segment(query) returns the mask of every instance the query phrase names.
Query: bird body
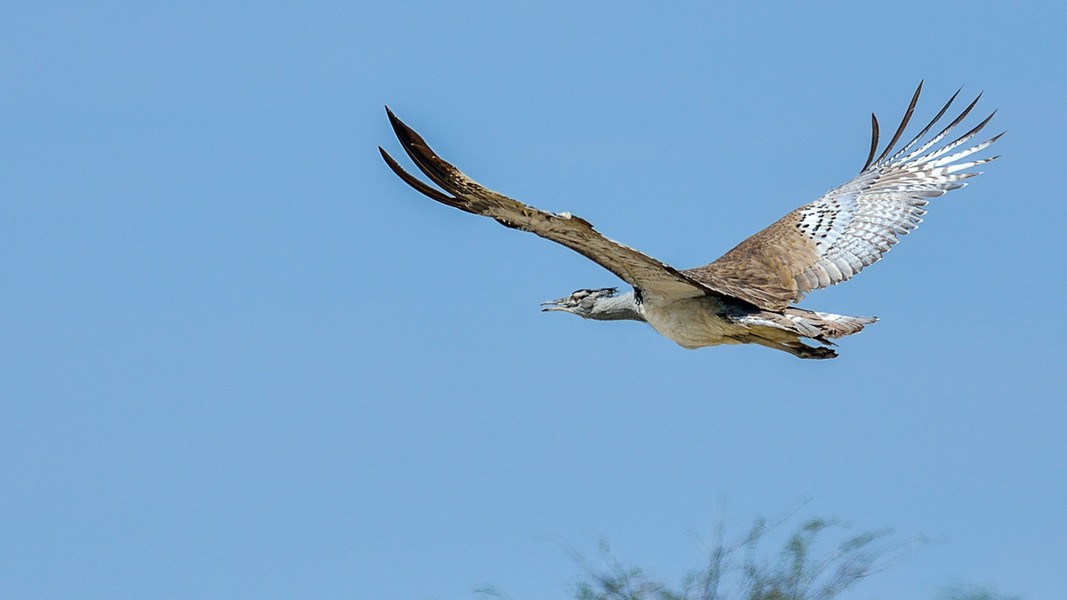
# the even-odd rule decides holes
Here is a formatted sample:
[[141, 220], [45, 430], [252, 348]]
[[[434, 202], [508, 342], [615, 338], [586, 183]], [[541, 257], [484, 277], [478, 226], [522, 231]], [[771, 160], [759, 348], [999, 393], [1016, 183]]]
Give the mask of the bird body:
[[912, 117], [922, 88], [920, 83], [895, 134], [876, 159], [879, 134], [877, 119], [872, 115], [872, 143], [866, 163], [857, 177], [796, 210], [736, 246], [716, 261], [695, 269], [679, 270], [598, 233], [589, 222], [571, 214], [546, 212], [485, 188], [436, 155], [419, 135], [386, 109], [395, 132], [409, 158], [445, 193], [408, 174], [384, 149], [378, 148], [387, 164], [404, 182], [431, 199], [464, 211], [492, 218], [507, 227], [527, 231], [568, 247], [593, 260], [633, 286], [633, 291], [619, 294], [616, 288], [584, 289], [542, 305], [542, 310], [569, 312], [588, 319], [645, 321], [661, 334], [686, 348], [731, 344], [753, 343], [788, 352], [800, 358], [834, 358], [833, 339], [856, 333], [877, 319], [811, 311], [793, 306], [809, 292], [847, 280], [880, 259], [902, 236], [919, 225], [928, 200], [964, 186], [964, 180], [980, 173], [968, 170], [998, 157], [963, 160], [993, 144], [1002, 134], [975, 145], [966, 145], [988, 124], [993, 114], [955, 140], [940, 144], [968, 115], [980, 99], [976, 98], [948, 126], [922, 142], [958, 96], [958, 91], [916, 136], [891, 155]]
[[728, 305], [713, 296], [699, 296], [674, 300], [661, 298], [641, 303], [641, 313], [644, 318], [657, 332], [687, 349], [732, 343], [739, 343], [749, 327], [735, 319], [729, 318]]
[[727, 344], [753, 343], [785, 351], [803, 358], [826, 358], [827, 348], [813, 347], [803, 343], [800, 338], [815, 339], [827, 344], [832, 339], [858, 332], [865, 325], [877, 320], [872, 317], [854, 317], [810, 311], [794, 307], [778, 312], [761, 310], [745, 304], [707, 295], [682, 298], [654, 297], [650, 299], [639, 298], [635, 291], [618, 295], [616, 287], [597, 290], [579, 290], [570, 296], [542, 304], [542, 310], [571, 312], [585, 318], [597, 320], [632, 320], [646, 322], [662, 335], [687, 349]]

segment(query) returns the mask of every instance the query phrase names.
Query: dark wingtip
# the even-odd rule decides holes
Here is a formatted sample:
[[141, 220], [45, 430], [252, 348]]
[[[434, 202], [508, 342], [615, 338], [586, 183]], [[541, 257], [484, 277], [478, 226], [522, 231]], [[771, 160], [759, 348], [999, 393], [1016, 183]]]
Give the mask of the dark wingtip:
[[388, 115], [395, 134], [409, 157], [415, 164], [430, 180], [448, 192], [458, 196], [462, 195], [463, 191], [456, 190], [455, 183], [456, 174], [461, 175], [455, 167], [438, 156], [421, 136], [414, 130], [389, 111]]
[[[399, 118], [386, 106], [387, 115], [395, 134], [407, 153], [417, 164], [421, 170], [426, 171], [425, 165], [421, 161], [416, 151], [433, 156], [435, 155], [421, 136]], [[426, 174], [433, 178], [432, 174], [428, 173]]]
[[[440, 160], [429, 147], [421, 136], [403, 122], [386, 106], [385, 108], [392, 127], [402, 147], [418, 168], [434, 182], [449, 192], [455, 193], [449, 186], [447, 173], [443, 173], [441, 163], [450, 170], [455, 168]], [[392, 171], [406, 183], [417, 191], [430, 198], [447, 205], [469, 212], [470, 208], [461, 200], [433, 188], [405, 171], [380, 145], [379, 151], [383, 159]]]
[[395, 114], [387, 105], [385, 108], [390, 124], [398, 138], [401, 142], [406, 144], [412, 142], [412, 134], [417, 138], [417, 134], [399, 118]]
[[396, 133], [398, 126], [398, 124], [402, 126], [403, 124], [395, 114], [389, 107], [388, 105], [385, 105], [384, 108], [391, 126]]
[[387, 105], [385, 108], [390, 124], [394, 130], [394, 131], [400, 138], [402, 131], [409, 130], [411, 129], [401, 120], [393, 112]]
[[865, 171], [871, 164], [876, 153], [879, 139], [879, 125], [875, 113], [871, 113], [872, 129], [872, 135], [871, 144], [868, 156], [863, 167], [861, 168], [860, 172]]
[[442, 203], [465, 211], [470, 212], [469, 208], [459, 199], [448, 195], [430, 186], [408, 173], [389, 155], [385, 149], [379, 146], [379, 152], [389, 168], [402, 180], [415, 190], [432, 199]]
[[403, 124], [400, 120], [395, 114], [389, 107], [388, 104], [384, 106], [388, 118], [391, 124], [395, 128], [398, 123]]
[[919, 83], [914, 93], [907, 109], [896, 131], [893, 136], [887, 144], [883, 152], [874, 161], [875, 164], [881, 163], [888, 156], [895, 146], [906, 129], [913, 115], [922, 91], [924, 80]]

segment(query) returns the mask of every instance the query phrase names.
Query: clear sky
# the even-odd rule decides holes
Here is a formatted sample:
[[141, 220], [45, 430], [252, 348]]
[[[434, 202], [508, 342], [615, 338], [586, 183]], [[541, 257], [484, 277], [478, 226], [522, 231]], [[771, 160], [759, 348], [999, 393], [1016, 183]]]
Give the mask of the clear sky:
[[[858, 530], [889, 526], [932, 543], [858, 588], [852, 598], [925, 598], [953, 582], [985, 584], [1032, 599], [1062, 597], [1067, 538], [1065, 276], [1067, 73], [1064, 4], [902, 2], [855, 4], [553, 2], [157, 3], [21, 3], [0, 10], [0, 525], [0, 598], [466, 598], [488, 583], [519, 599], [564, 598], [579, 572], [566, 548], [594, 555], [598, 537], [609, 537], [620, 556], [672, 581], [693, 566], [718, 514], [738, 533], [757, 515], [780, 515], [809, 500], [802, 513], [847, 519]], [[562, 247], [431, 202], [401, 184], [378, 158], [376, 145], [402, 156], [384, 116], [387, 103], [442, 154], [485, 184], [545, 209], [578, 213], [608, 235], [682, 268], [704, 264], [778, 217], [853, 176], [866, 158], [871, 111], [892, 131], [918, 81], [927, 83], [916, 120], [924, 122], [962, 84], [966, 98], [985, 90], [979, 112], [999, 109], [990, 133], [1008, 129], [986, 174], [932, 204], [926, 222], [877, 265], [843, 286], [810, 295], [803, 307], [882, 319], [840, 345], [840, 359], [813, 363], [755, 346], [684, 350], [640, 324], [592, 322], [538, 311], [538, 304], [580, 288], [618, 285], [613, 275]]]

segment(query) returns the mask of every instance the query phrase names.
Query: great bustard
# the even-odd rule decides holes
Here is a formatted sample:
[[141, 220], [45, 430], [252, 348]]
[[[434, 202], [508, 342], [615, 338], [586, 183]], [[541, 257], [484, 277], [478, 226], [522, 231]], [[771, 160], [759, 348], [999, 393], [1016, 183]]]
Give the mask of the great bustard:
[[[754, 343], [791, 353], [799, 358], [835, 358], [832, 339], [857, 333], [876, 319], [810, 311], [792, 306], [811, 291], [845, 281], [882, 257], [899, 239], [920, 223], [929, 199], [964, 186], [963, 180], [980, 173], [964, 170], [995, 160], [996, 156], [960, 162], [965, 158], [988, 147], [1002, 135], [952, 153], [975, 137], [992, 118], [995, 112], [953, 142], [938, 145], [974, 109], [981, 93], [948, 126], [916, 148], [957, 98], [958, 90], [924, 129], [894, 154], [890, 154], [911, 119], [923, 86], [920, 82], [895, 134], [876, 159], [880, 129], [873, 113], [870, 153], [859, 175], [745, 240], [710, 265], [681, 271], [598, 233], [588, 221], [570, 214], [545, 212], [485, 188], [436, 155], [420, 136], [386, 108], [390, 122], [405, 151], [426, 176], [448, 193], [443, 193], [405, 172], [383, 148], [378, 148], [389, 167], [411, 187], [434, 200], [470, 213], [490, 217], [507, 227], [527, 231], [566, 246], [591, 259], [633, 286], [633, 291], [619, 294], [616, 288], [581, 289], [566, 297], [541, 304], [544, 311], [565, 311], [590, 319], [643, 321], [686, 349], [723, 344]], [[819, 346], [806, 345], [805, 338], [819, 342]]]

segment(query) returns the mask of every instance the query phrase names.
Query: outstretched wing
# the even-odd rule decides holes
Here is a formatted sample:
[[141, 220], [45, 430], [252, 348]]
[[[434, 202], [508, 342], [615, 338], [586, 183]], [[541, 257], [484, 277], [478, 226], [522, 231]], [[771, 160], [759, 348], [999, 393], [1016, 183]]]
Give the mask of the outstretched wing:
[[919, 134], [890, 157], [891, 152], [910, 121], [922, 88], [920, 83], [894, 136], [876, 160], [879, 132], [877, 120], [872, 113], [872, 144], [866, 163], [858, 176], [815, 201], [799, 208], [746, 240], [711, 264], [681, 272], [710, 287], [769, 310], [779, 310], [802, 299], [809, 292], [845, 281], [882, 257], [899, 239], [920, 223], [929, 199], [966, 185], [963, 180], [981, 173], [962, 171], [994, 160], [997, 156], [959, 162], [994, 143], [1002, 134], [954, 153], [956, 149], [968, 143], [985, 127], [995, 112], [969, 131], [950, 143], [937, 146], [972, 110], [980, 98], [980, 94], [944, 129], [920, 146], [915, 147], [944, 115], [958, 95], [958, 91]]
[[703, 284], [688, 277], [670, 266], [629, 247], [609, 239], [598, 232], [584, 219], [565, 213], [557, 214], [537, 209], [484, 187], [436, 155], [419, 135], [400, 120], [387, 108], [388, 117], [396, 134], [404, 149], [415, 164], [427, 177], [448, 193], [443, 193], [405, 172], [384, 149], [378, 147], [386, 163], [400, 178], [416, 190], [434, 200], [469, 213], [490, 217], [508, 227], [530, 232], [563, 245], [591, 259], [647, 295], [692, 297], [716, 293]]

